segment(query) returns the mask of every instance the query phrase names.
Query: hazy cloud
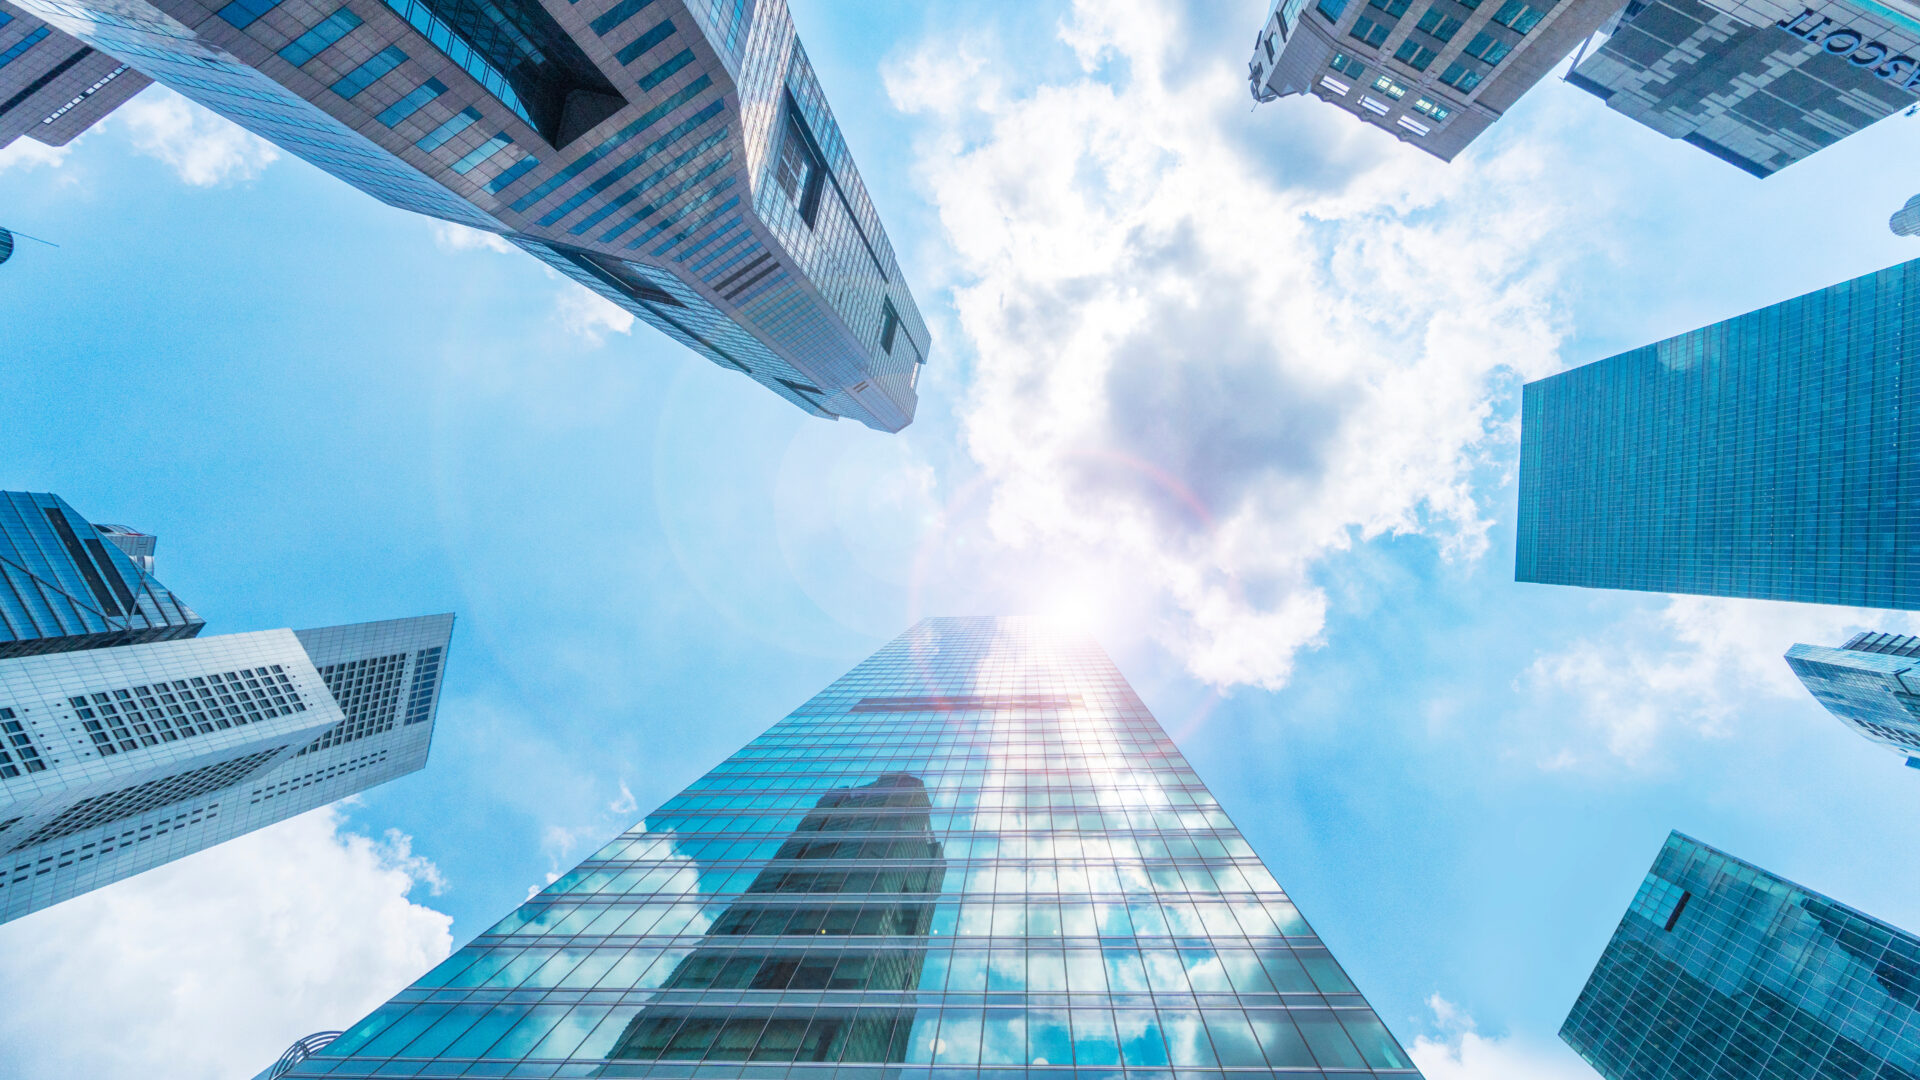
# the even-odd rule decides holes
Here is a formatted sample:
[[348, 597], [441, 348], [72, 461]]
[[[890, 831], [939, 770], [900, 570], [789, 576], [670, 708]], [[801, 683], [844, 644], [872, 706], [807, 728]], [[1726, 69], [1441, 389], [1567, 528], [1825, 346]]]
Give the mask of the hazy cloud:
[[[1601, 634], [1581, 637], [1565, 647], [1536, 657], [1521, 678], [1521, 688], [1534, 696], [1537, 714], [1552, 717], [1556, 738], [1565, 739], [1544, 760], [1549, 767], [1571, 767], [1606, 761], [1638, 767], [1657, 763], [1666, 744], [1679, 737], [1722, 739], [1733, 733], [1739, 719], [1767, 701], [1804, 700], [1809, 709], [1819, 709], [1781, 657], [1796, 642], [1834, 646], [1863, 629], [1914, 632], [1920, 621], [1896, 612], [1696, 596], [1674, 596], [1658, 608], [1637, 610]], [[1564, 695], [1570, 708], [1545, 704]]]
[[1078, 67], [1071, 77], [1016, 94], [1003, 87], [972, 57], [991, 44], [932, 42], [885, 72], [894, 103], [928, 120], [916, 167], [954, 251], [954, 303], [976, 364], [961, 407], [966, 446], [989, 486], [987, 521], [998, 544], [1087, 578], [1090, 591], [1144, 596], [1155, 634], [1198, 677], [1216, 685], [1285, 683], [1296, 651], [1317, 641], [1329, 603], [1314, 574], [1327, 555], [1386, 533], [1427, 533], [1451, 556], [1478, 557], [1489, 523], [1470, 490], [1471, 471], [1512, 433], [1494, 418], [1493, 399], [1507, 377], [1551, 371], [1560, 334], [1552, 304], [1574, 215], [1541, 180], [1541, 151], [1523, 147], [1446, 166], [1306, 101], [1283, 104], [1304, 153], [1332, 122], [1374, 139], [1332, 186], [1291, 184], [1250, 131], [1239, 34], [1218, 38], [1214, 19], [1167, 0], [1080, 1], [1060, 32]]
[[568, 282], [562, 285], [555, 301], [557, 314], [563, 327], [570, 333], [594, 345], [600, 345], [609, 333], [629, 334], [635, 322], [635, 317], [606, 299], [575, 283]]
[[84, 895], [0, 927], [0, 953], [7, 957], [7, 977], [0, 986], [0, 1057], [10, 1075], [39, 1077], [138, 1076], [164, 1080], [225, 1080], [254, 1075], [298, 1037], [353, 1022], [446, 956], [451, 946], [450, 917], [408, 900], [415, 885], [441, 886], [433, 864], [412, 853], [408, 837], [391, 831], [378, 841], [346, 831], [339, 811], [325, 807]]
[[1438, 1038], [1421, 1035], [1407, 1049], [1427, 1080], [1591, 1080], [1593, 1072], [1571, 1051], [1560, 1045], [1537, 1046], [1513, 1037], [1487, 1037], [1476, 1032], [1473, 1018], [1436, 994], [1427, 1001], [1443, 1034]]

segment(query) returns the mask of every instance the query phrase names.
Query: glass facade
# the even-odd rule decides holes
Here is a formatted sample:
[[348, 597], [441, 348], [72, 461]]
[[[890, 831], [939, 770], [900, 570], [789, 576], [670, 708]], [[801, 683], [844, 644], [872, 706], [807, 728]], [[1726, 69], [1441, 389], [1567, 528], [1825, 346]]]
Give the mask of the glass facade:
[[1009, 1078], [1018, 1075], [1201, 1080], [1233, 1073], [1303, 1077], [1418, 1076], [1401, 1049], [1108, 658], [1088, 638], [1024, 619], [929, 619], [900, 636], [286, 1075], [295, 1076], [571, 1076]]
[[1909, 1080], [1920, 1073], [1920, 939], [1675, 832], [1669, 837], [1562, 1028], [1561, 1037], [1608, 1080]]
[[1908, 758], [1908, 763], [1920, 769], [1920, 669], [1920, 637], [1871, 632], [1859, 634], [1838, 649], [1796, 644], [1785, 654], [1788, 665], [1821, 705], [1864, 737]]
[[[20, 0], [18, 5], [83, 45], [133, 67], [263, 138], [389, 204], [497, 234], [708, 359], [751, 378], [816, 417], [849, 417], [879, 430], [897, 431], [911, 422], [931, 337], [782, 0], [576, 0], [563, 16], [532, 0], [388, 0], [374, 5], [299, 4], [270, 0], [154, 0], [133, 10], [109, 0]], [[781, 185], [775, 170], [800, 154], [812, 168], [797, 194]], [[620, 265], [611, 275], [594, 271], [587, 261]], [[0, 26], [0, 50], [16, 35]]]
[[1614, 109], [1655, 130], [1696, 147], [1752, 175], [1763, 178], [1913, 103], [1918, 92], [1914, 57], [1920, 54], [1920, 24], [1911, 5], [1888, 5], [1876, 0], [1822, 0], [1817, 8], [1801, 0], [1631, 0], [1613, 34], [1568, 74], [1567, 81], [1600, 97]]
[[1524, 387], [1516, 571], [1517, 581], [1905, 609], [1920, 608], [1920, 384], [1902, 377], [1904, 361], [1920, 328], [1920, 262], [1909, 262], [1528, 384]]
[[[118, 526], [95, 527], [55, 494], [0, 491], [0, 658], [194, 637], [204, 626], [203, 620], [150, 575], [152, 538]], [[128, 552], [145, 552], [143, 564]]]

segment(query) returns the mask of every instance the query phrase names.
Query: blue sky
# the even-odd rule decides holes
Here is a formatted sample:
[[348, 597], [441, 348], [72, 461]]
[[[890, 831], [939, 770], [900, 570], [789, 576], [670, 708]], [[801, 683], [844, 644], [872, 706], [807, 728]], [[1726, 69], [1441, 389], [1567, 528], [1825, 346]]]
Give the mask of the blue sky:
[[935, 335], [917, 422], [899, 437], [814, 420], [626, 319], [527, 258], [388, 207], [154, 90], [59, 155], [21, 143], [0, 154], [0, 222], [62, 246], [24, 245], [0, 274], [4, 484], [61, 493], [86, 515], [159, 533], [159, 575], [223, 632], [455, 611], [460, 618], [430, 767], [357, 800], [0, 928], [0, 944], [25, 976], [0, 991], [0, 1051], [32, 1074], [247, 1075], [305, 1031], [347, 1023], [922, 615], [1034, 611], [1085, 619], [1394, 1029], [1435, 1077], [1589, 1076], [1554, 1033], [1668, 828], [1677, 828], [1896, 923], [1920, 927], [1920, 870], [1889, 854], [1920, 841], [1919, 777], [1831, 721], [1792, 681], [1779, 655], [1795, 640], [1834, 644], [1851, 628], [1913, 629], [1902, 615], [1521, 586], [1511, 582], [1517, 384], [1920, 254], [1884, 226], [1920, 172], [1912, 119], [1892, 118], [1762, 183], [1632, 123], [1556, 79], [1542, 84], [1453, 165], [1433, 161], [1311, 99], [1248, 108], [1243, 67], [1262, 4], [864, 4], [793, 0], [796, 21]]

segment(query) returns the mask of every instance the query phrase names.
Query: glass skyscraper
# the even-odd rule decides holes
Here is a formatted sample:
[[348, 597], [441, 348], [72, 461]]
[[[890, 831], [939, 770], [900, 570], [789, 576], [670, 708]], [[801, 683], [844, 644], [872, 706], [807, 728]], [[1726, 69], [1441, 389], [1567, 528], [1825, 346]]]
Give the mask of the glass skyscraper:
[[[104, 113], [121, 90], [78, 83], [124, 64], [390, 205], [497, 234], [721, 367], [744, 374], [808, 413], [895, 431], [911, 423], [930, 336], [783, 0], [28, 0], [12, 0], [27, 18], [0, 25], [0, 90], [29, 132], [54, 142]], [[11, 130], [0, 107], [0, 140]]]
[[202, 637], [203, 621], [151, 576], [156, 538], [122, 526], [91, 524], [55, 494], [0, 491], [0, 922], [14, 918], [410, 772], [426, 763], [453, 617], [441, 615], [297, 631], [279, 630]]
[[1275, 1074], [1293, 1077], [1417, 1076], [1404, 1053], [1105, 654], [1089, 638], [1025, 619], [928, 619], [899, 637], [319, 1051], [295, 1063], [317, 1039], [289, 1053], [285, 1076], [869, 1077], [990, 1080], [1023, 1075], [1153, 1080]]
[[1786, 654], [1787, 664], [1819, 703], [1838, 719], [1869, 740], [1905, 757], [1909, 765], [1920, 769], [1920, 637], [1866, 631], [1853, 637], [1838, 649], [1796, 643]]
[[1670, 835], [1562, 1028], [1561, 1036], [1607, 1080], [1907, 1080], [1920, 1075], [1920, 938], [1681, 835]]
[[1525, 385], [1523, 399], [1516, 575], [1517, 581], [1905, 609], [1920, 609], [1920, 380], [1905, 377], [1904, 364], [1920, 337], [1920, 260], [1896, 266]]

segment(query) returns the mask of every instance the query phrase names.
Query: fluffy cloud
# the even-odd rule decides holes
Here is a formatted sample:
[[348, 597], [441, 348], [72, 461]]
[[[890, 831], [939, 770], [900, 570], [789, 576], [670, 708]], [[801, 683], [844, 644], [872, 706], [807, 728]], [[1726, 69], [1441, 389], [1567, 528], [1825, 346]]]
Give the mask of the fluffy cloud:
[[1556, 718], [1555, 729], [1573, 740], [1552, 749], [1544, 762], [1550, 767], [1578, 767], [1602, 759], [1632, 767], [1645, 767], [1660, 761], [1662, 749], [1676, 737], [1723, 738], [1731, 734], [1734, 718], [1756, 712], [1755, 705], [1786, 699], [1800, 700], [1817, 709], [1781, 657], [1796, 642], [1835, 646], [1857, 631], [1869, 629], [1908, 633], [1920, 630], [1920, 620], [1894, 612], [1695, 596], [1674, 596], [1659, 607], [1643, 609], [1614, 624], [1605, 634], [1577, 639], [1564, 648], [1536, 657], [1521, 678], [1521, 688], [1540, 700], [1564, 695], [1572, 707], [1539, 710]]
[[430, 233], [436, 246], [445, 251], [453, 252], [486, 251], [501, 253], [515, 253], [516, 249], [503, 238], [494, 233], [450, 222], [428, 219]]
[[21, 136], [0, 151], [0, 174], [12, 169], [57, 168], [62, 165], [72, 148], [72, 144], [60, 147], [51, 147], [25, 136]]
[[109, 121], [126, 129], [136, 150], [170, 165], [184, 183], [204, 187], [252, 179], [280, 156], [273, 145], [161, 85], [150, 87], [115, 111]]
[[1310, 101], [1286, 101], [1287, 130], [1254, 132], [1244, 88], [1242, 34], [1221, 35], [1212, 13], [1164, 0], [1078, 0], [1060, 32], [1076, 70], [1037, 89], [1010, 91], [974, 57], [988, 50], [941, 41], [888, 67], [892, 100], [928, 121], [916, 168], [952, 245], [954, 304], [975, 365], [961, 409], [966, 445], [990, 489], [987, 522], [998, 543], [1075, 570], [1096, 592], [1144, 594], [1155, 634], [1198, 677], [1217, 685], [1285, 683], [1295, 653], [1319, 639], [1329, 600], [1314, 578], [1327, 556], [1383, 534], [1427, 533], [1451, 556], [1478, 557], [1489, 524], [1471, 491], [1472, 470], [1512, 436], [1493, 410], [1506, 379], [1550, 372], [1561, 332], [1551, 312], [1576, 214], [1556, 201], [1541, 152], [1524, 146], [1446, 166]]
[[565, 283], [556, 297], [556, 314], [566, 331], [594, 345], [600, 345], [609, 333], [628, 334], [635, 323], [635, 317], [604, 298], [574, 283]]
[[1593, 1072], [1567, 1049], [1558, 1045], [1537, 1046], [1514, 1037], [1492, 1038], [1478, 1034], [1472, 1018], [1436, 994], [1427, 1000], [1444, 1034], [1439, 1038], [1422, 1035], [1407, 1049], [1427, 1080], [1591, 1080]]
[[0, 985], [0, 1059], [15, 1076], [142, 1076], [168, 1080], [228, 1080], [255, 1074], [299, 1036], [353, 1022], [441, 959], [451, 950], [450, 918], [408, 899], [416, 885], [438, 891], [438, 873], [395, 831], [378, 841], [346, 831], [338, 810], [324, 808], [233, 840], [0, 927], [0, 953], [7, 957], [7, 978]]

